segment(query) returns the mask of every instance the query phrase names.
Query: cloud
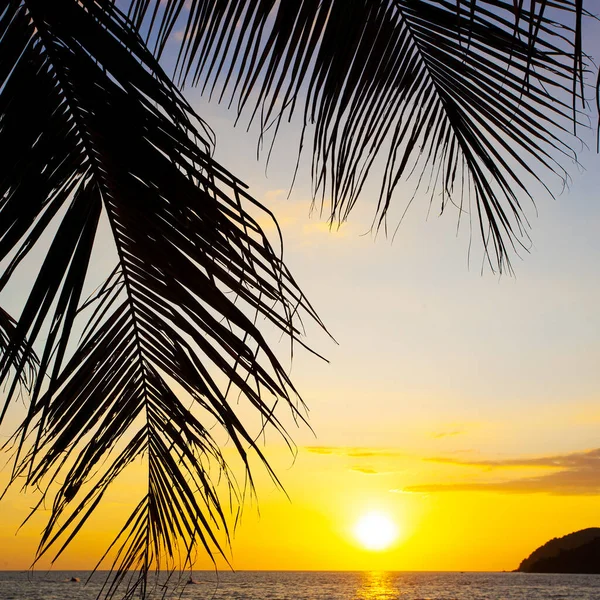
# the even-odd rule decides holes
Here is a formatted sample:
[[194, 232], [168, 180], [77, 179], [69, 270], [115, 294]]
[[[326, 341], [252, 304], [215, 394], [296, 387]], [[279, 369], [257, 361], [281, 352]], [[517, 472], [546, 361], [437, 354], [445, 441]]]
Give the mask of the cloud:
[[450, 431], [445, 431], [434, 433], [431, 436], [432, 438], [437, 439], [459, 435], [463, 433], [465, 433], [461, 430], [454, 430]]
[[396, 494], [405, 495], [416, 494], [420, 494], [425, 498], [429, 497], [427, 496], [429, 495], [425, 492], [421, 492], [413, 491], [406, 489], [401, 489], [396, 488], [388, 490], [389, 493]]
[[553, 455], [541, 457], [523, 457], [512, 459], [488, 460], [463, 460], [455, 458], [441, 457], [435, 457], [424, 459], [431, 462], [436, 462], [461, 466], [496, 468], [537, 467], [544, 467], [564, 469], [578, 469], [587, 468], [600, 469], [600, 448], [586, 451], [559, 455]]
[[274, 189], [266, 191], [263, 197], [263, 202], [268, 205], [279, 199], [285, 198], [287, 191], [284, 189]]
[[310, 453], [319, 454], [325, 455], [339, 454], [337, 447], [317, 446], [308, 446], [304, 448]]
[[393, 451], [382, 449], [373, 449], [357, 448], [355, 449], [348, 449], [346, 455], [352, 457], [356, 458], [367, 457], [395, 457], [403, 455], [397, 451]]
[[529, 467], [534, 468], [552, 468], [554, 472], [531, 477], [517, 478], [492, 482], [471, 482], [431, 484], [408, 486], [402, 489], [407, 492], [417, 492], [421, 493], [436, 492], [478, 491], [512, 493], [545, 493], [555, 495], [600, 495], [600, 448], [582, 452], [542, 457], [493, 460], [469, 461], [446, 458], [434, 458], [425, 460], [458, 466], [483, 467], [490, 469]]
[[308, 446], [303, 449], [312, 454], [342, 458], [346, 464], [349, 471], [356, 472], [366, 475], [384, 475], [396, 473], [402, 470], [398, 465], [399, 459], [403, 459], [408, 456], [395, 449], [383, 448], [356, 447], [338, 446]]
[[325, 455], [329, 455], [344, 456], [354, 458], [390, 457], [405, 457], [406, 455], [396, 450], [383, 448], [345, 447], [347, 446], [307, 446], [303, 448], [310, 453]]
[[[262, 198], [262, 202], [275, 216], [277, 224], [283, 233], [287, 244], [292, 242], [304, 246], [310, 246], [320, 241], [344, 239], [347, 243], [357, 240], [364, 231], [349, 223], [330, 223], [327, 219], [328, 213], [321, 213], [311, 200], [292, 200], [287, 198], [288, 190], [282, 189], [273, 189], [265, 192]], [[257, 221], [264, 231], [272, 231], [276, 230], [276, 224], [270, 215], [262, 213], [256, 216]]]
[[364, 474], [373, 475], [380, 474], [380, 472], [372, 468], [368, 467], [363, 467], [355, 466], [357, 467], [353, 467], [349, 470], [359, 472]]

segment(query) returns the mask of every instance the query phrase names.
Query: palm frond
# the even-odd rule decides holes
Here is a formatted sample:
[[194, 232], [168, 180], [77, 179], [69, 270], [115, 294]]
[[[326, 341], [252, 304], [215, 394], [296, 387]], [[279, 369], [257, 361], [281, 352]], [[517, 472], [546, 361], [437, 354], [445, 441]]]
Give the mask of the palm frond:
[[[8, 394], [11, 398], [24, 392], [29, 392], [34, 381], [35, 381], [39, 362], [35, 353], [26, 340], [14, 349], [14, 358], [13, 365], [15, 369], [11, 380], [6, 381], [7, 377], [3, 378], [9, 389]], [[6, 353], [11, 345], [11, 341], [15, 332], [16, 322], [4, 309], [0, 307], [0, 355]], [[3, 418], [8, 408], [6, 403], [0, 414], [0, 420]]]
[[189, 82], [234, 105], [238, 115], [247, 114], [249, 122], [260, 120], [261, 140], [269, 129], [277, 134], [282, 121], [300, 111], [304, 128], [314, 125], [312, 171], [315, 197], [327, 205], [331, 220], [345, 221], [357, 200], [378, 155], [385, 161], [374, 225], [382, 227], [400, 181], [408, 179], [443, 211], [451, 202], [479, 228], [491, 266], [510, 269], [510, 252], [528, 240], [528, 226], [522, 203], [535, 179], [543, 183], [550, 174], [567, 177], [562, 167], [575, 159], [569, 145], [578, 119], [576, 101], [583, 101], [584, 59], [580, 30], [585, 13], [582, 0], [558, 0], [552, 3], [534, 0], [285, 0], [129, 0], [130, 14], [159, 57], [176, 31], [181, 42], [176, 72], [181, 84]]
[[[211, 158], [211, 134], [162, 71], [128, 20], [109, 0], [9, 0], [0, 14], [0, 147], [10, 149], [3, 164], [0, 182], [0, 257], [7, 265], [0, 282], [3, 289], [47, 231], [55, 232], [16, 324], [3, 330], [4, 350], [0, 359], [0, 377], [23, 362], [22, 346], [38, 347], [40, 357], [27, 414], [11, 442], [15, 455], [11, 482], [44, 489], [40, 503], [49, 501], [53, 508], [38, 549], [38, 558], [54, 548], [56, 557], [62, 553], [102, 499], [107, 489], [137, 458], [146, 458], [148, 486], [114, 544], [116, 577], [105, 590], [110, 597], [135, 568], [140, 574], [127, 582], [127, 594], [145, 590], [148, 570], [171, 564], [181, 551], [185, 563], [199, 546], [211, 553], [221, 552], [230, 527], [216, 481], [222, 476], [234, 498], [242, 494], [207, 423], [220, 425], [248, 469], [248, 450], [263, 457], [250, 429], [240, 421], [230, 403], [231, 396], [244, 396], [262, 420], [288, 438], [272, 407], [281, 399], [300, 420], [300, 401], [287, 374], [256, 325], [258, 318], [297, 341], [301, 334], [301, 315], [319, 320], [248, 210], [264, 210], [245, 192], [245, 186]], [[92, 254], [101, 244], [117, 265], [97, 291], [86, 301], [85, 288], [94, 279]], [[104, 219], [108, 224], [110, 243], [99, 232]]]

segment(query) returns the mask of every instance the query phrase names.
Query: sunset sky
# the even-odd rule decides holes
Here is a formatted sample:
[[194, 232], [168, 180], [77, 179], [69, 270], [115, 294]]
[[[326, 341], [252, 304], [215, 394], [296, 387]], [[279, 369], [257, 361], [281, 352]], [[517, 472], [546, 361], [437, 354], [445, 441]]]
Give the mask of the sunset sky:
[[[482, 266], [482, 254], [476, 242], [469, 255], [469, 230], [464, 225], [456, 236], [456, 212], [442, 214], [425, 199], [415, 201], [395, 237], [369, 233], [377, 186], [368, 187], [350, 222], [331, 232], [317, 212], [311, 215], [308, 167], [305, 160], [290, 198], [286, 198], [296, 158], [298, 127], [282, 127], [266, 177], [264, 161], [255, 162], [257, 132], [245, 133], [243, 123], [233, 130], [232, 114], [191, 90], [187, 97], [217, 133], [217, 159], [248, 184], [253, 195], [274, 211], [283, 232], [286, 262], [335, 340], [307, 323], [307, 343], [329, 360], [329, 364], [296, 347], [290, 367], [293, 379], [309, 409], [310, 428], [285, 421], [298, 449], [295, 457], [274, 433], [266, 434], [265, 450], [289, 497], [279, 489], [257, 462], [255, 471], [258, 502], [249, 499], [232, 543], [231, 564], [237, 569], [513, 570], [538, 544], [578, 529], [600, 525], [600, 205], [600, 157], [585, 148], [578, 153], [585, 172], [573, 165], [571, 188], [561, 193], [560, 181], [554, 181], [555, 201], [540, 192], [536, 210], [530, 208], [532, 246], [529, 254], [513, 258], [515, 277], [495, 275]], [[54, 567], [68, 569], [92, 567], [121, 525], [132, 498], [138, 501], [141, 467], [115, 486], [98, 515]], [[14, 536], [34, 499], [11, 491], [0, 504], [0, 569], [23, 569], [29, 567], [45, 515], [42, 511]], [[357, 521], [372, 510], [389, 516], [398, 526], [399, 537], [388, 549], [378, 551], [366, 550], [352, 533]], [[389, 219], [392, 234], [412, 190], [410, 182], [397, 193], [397, 209]], [[281, 357], [289, 356], [289, 342], [275, 339]], [[210, 560], [200, 554], [195, 568], [211, 568]]]

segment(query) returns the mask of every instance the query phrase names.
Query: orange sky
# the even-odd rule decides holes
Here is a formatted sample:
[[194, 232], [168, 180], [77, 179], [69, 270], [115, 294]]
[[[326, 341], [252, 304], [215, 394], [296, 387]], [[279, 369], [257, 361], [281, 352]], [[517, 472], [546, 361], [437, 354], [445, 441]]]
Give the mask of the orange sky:
[[[286, 487], [290, 500], [257, 468], [260, 516], [255, 505], [248, 504], [233, 540], [231, 561], [236, 569], [349, 570], [509, 570], [517, 567], [520, 560], [547, 539], [599, 523], [600, 504], [596, 495], [564, 495], [543, 493], [523, 493], [517, 488], [498, 493], [495, 482], [520, 481], [534, 477], [544, 480], [560, 470], [544, 466], [513, 465], [468, 466], [439, 462], [391, 448], [300, 448], [293, 467], [288, 450], [274, 445], [268, 453]], [[103, 506], [77, 541], [55, 565], [57, 569], [83, 569], [90, 568], [128, 513], [140, 490], [142, 469], [137, 467], [114, 487]], [[12, 491], [5, 500], [0, 519], [0, 569], [28, 568], [44, 516], [42, 511], [14, 537], [14, 531], [32, 503]], [[388, 515], [398, 526], [400, 536], [390, 548], [380, 551], [370, 551], [361, 546], [352, 531], [360, 516], [373, 511]], [[410, 491], [411, 487], [434, 481], [440, 486], [471, 481], [489, 487], [490, 491]], [[210, 562], [201, 554], [195, 568], [211, 568]], [[39, 566], [46, 569], [50, 562], [43, 559]], [[136, 482], [136, 468], [141, 477]]]

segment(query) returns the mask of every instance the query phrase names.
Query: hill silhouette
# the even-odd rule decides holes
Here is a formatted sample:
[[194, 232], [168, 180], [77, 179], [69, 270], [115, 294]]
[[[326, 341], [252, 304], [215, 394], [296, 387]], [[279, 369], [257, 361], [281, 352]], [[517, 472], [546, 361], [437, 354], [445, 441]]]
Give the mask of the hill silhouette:
[[522, 561], [517, 571], [521, 572], [542, 573], [567, 573], [600, 574], [600, 528], [587, 528], [558, 538], [554, 538], [538, 548], [527, 558]]

